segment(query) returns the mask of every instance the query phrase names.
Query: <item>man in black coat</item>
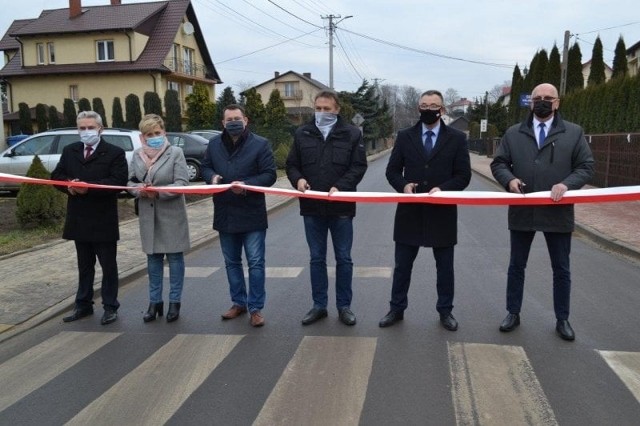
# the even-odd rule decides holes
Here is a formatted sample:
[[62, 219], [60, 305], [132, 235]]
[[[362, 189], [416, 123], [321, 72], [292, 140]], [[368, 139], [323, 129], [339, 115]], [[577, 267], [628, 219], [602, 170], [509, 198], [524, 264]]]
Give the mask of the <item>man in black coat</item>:
[[[117, 201], [118, 191], [112, 190], [65, 187], [59, 186], [58, 189], [68, 194], [67, 211], [63, 234], [63, 238], [75, 241], [78, 262], [79, 280], [74, 310], [72, 314], [63, 318], [63, 322], [71, 322], [93, 314], [93, 288], [96, 258], [100, 263], [103, 275], [101, 292], [104, 314], [100, 322], [104, 325], [114, 322], [117, 318], [118, 300], [118, 271], [116, 259], [119, 234], [118, 205]], [[64, 149], [58, 164], [50, 177], [55, 180], [68, 181], [79, 181], [95, 184], [126, 186], [128, 178], [128, 167], [124, 150], [108, 143], [100, 137], [103, 128], [101, 116], [94, 111], [83, 111], [78, 114], [77, 121], [80, 142], [70, 144]]]
[[[420, 120], [415, 126], [399, 131], [386, 170], [386, 177], [393, 188], [399, 193], [425, 193], [432, 194], [438, 191], [462, 191], [470, 182], [471, 172], [467, 141], [464, 133], [446, 126], [441, 119], [444, 108], [443, 96], [439, 91], [429, 90], [422, 94], [419, 101]], [[438, 297], [436, 308], [439, 313], [442, 326], [451, 331], [457, 330], [458, 324], [452, 314], [454, 291], [454, 247], [457, 242], [457, 206], [422, 203], [399, 203], [396, 211], [394, 229], [395, 253], [395, 264], [389, 313], [379, 323], [379, 327], [388, 327], [403, 319], [404, 311], [408, 305], [407, 295], [414, 261], [421, 247], [432, 247], [437, 269], [437, 278], [436, 282]]]

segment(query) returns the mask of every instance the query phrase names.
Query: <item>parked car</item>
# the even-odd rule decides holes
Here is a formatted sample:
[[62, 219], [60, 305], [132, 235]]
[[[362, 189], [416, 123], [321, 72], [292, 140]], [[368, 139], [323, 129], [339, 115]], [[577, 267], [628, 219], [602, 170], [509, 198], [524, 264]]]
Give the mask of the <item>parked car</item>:
[[[53, 171], [59, 161], [63, 149], [69, 144], [80, 141], [77, 128], [66, 128], [64, 129], [56, 129], [36, 134], [18, 142], [0, 154], [0, 172], [21, 176], [25, 177], [35, 155], [38, 155], [44, 166], [49, 172]], [[130, 164], [134, 150], [141, 146], [140, 137], [140, 132], [136, 130], [116, 129], [105, 128], [101, 137], [107, 142], [123, 148], [125, 151], [128, 163]], [[0, 190], [18, 191], [19, 184], [11, 182], [0, 182]]]
[[17, 134], [19, 135], [15, 135], [9, 136], [6, 140], [7, 144], [9, 147], [13, 146], [18, 143], [18, 142], [27, 138], [32, 135], [22, 134]]
[[209, 130], [193, 130], [188, 132], [189, 134], [193, 134], [201, 136], [208, 140], [209, 140], [213, 137], [218, 135], [222, 133], [221, 131], [217, 130], [207, 129]]
[[173, 146], [177, 146], [183, 149], [188, 168], [190, 181], [195, 181], [201, 178], [201, 164], [205, 154], [209, 140], [196, 134], [176, 132], [167, 132], [166, 134], [169, 141]]

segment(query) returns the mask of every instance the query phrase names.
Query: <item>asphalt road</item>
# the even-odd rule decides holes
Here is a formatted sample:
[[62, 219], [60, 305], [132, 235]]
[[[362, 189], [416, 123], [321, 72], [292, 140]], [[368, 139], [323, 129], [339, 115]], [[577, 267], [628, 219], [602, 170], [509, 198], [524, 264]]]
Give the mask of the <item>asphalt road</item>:
[[[508, 247], [505, 207], [460, 207], [459, 212], [459, 243], [456, 249], [456, 296], [454, 313], [461, 326], [455, 334], [440, 327], [435, 305], [435, 268], [430, 249], [423, 249], [417, 258], [404, 322], [382, 330], [377, 321], [387, 312], [393, 261], [392, 223], [395, 205], [358, 205], [353, 256], [355, 267], [353, 308], [359, 323], [351, 328], [338, 322], [331, 290], [329, 318], [304, 328], [299, 321], [311, 306], [307, 248], [296, 202], [271, 214], [267, 242], [267, 286], [266, 325], [258, 330], [249, 326], [247, 316], [224, 322], [219, 317], [230, 305], [221, 252], [217, 241], [187, 256], [187, 274], [180, 320], [169, 325], [163, 320], [143, 324], [142, 316], [147, 304], [146, 277], [122, 288], [120, 318], [113, 326], [99, 326], [99, 315], [71, 324], [63, 324], [60, 317], [0, 344], [0, 424], [102, 424], [349, 425], [550, 424], [573, 425], [637, 425], [640, 418], [640, 339], [638, 318], [640, 266], [602, 251], [590, 243], [574, 237], [572, 259], [573, 285], [571, 322], [577, 334], [576, 342], [564, 342], [555, 335], [551, 290], [551, 271], [542, 235], [536, 236], [529, 263], [521, 327], [510, 334], [499, 333], [498, 326], [505, 314], [504, 301]], [[359, 190], [368, 191], [390, 190], [384, 177], [385, 157], [372, 163]], [[496, 190], [485, 181], [474, 177], [470, 190]]]

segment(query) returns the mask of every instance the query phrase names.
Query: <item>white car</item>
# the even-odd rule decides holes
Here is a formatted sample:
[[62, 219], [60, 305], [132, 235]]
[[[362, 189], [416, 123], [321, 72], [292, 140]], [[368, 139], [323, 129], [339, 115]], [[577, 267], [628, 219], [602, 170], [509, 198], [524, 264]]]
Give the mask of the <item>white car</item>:
[[[49, 172], [53, 171], [59, 161], [62, 151], [67, 145], [80, 141], [77, 129], [73, 128], [53, 130], [36, 134], [19, 142], [0, 154], [0, 173], [4, 173], [22, 176], [26, 175], [35, 155], [38, 155], [44, 166]], [[120, 147], [125, 150], [128, 163], [131, 164], [133, 151], [141, 146], [140, 137], [140, 132], [136, 130], [116, 129], [103, 129], [101, 136], [107, 142]], [[18, 183], [0, 181], [0, 190], [9, 191], [16, 191], [20, 188]]]

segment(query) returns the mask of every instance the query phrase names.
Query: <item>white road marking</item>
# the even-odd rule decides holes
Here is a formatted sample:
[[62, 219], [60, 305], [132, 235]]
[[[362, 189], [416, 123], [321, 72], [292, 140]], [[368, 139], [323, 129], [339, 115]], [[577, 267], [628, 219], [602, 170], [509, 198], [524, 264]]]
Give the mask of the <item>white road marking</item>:
[[0, 365], [0, 382], [3, 389], [0, 393], [0, 412], [56, 377], [120, 335], [119, 333], [61, 332]]
[[537, 378], [523, 348], [515, 346], [505, 346], [486, 344], [462, 343], [448, 343], [449, 358], [452, 386], [452, 395], [457, 425], [557, 425], [555, 415]]
[[[220, 269], [220, 267], [185, 267], [185, 278], [204, 278], [208, 277]], [[169, 269], [165, 265], [164, 272], [164, 277], [167, 278], [169, 277]]]
[[601, 351], [598, 351], [605, 360], [609, 366], [618, 376], [632, 393], [638, 402], [640, 402], [640, 353], [636, 352]]
[[153, 425], [164, 424], [231, 351], [243, 337], [238, 335], [192, 335], [180, 334], [175, 337], [69, 421], [67, 425], [99, 425], [108, 424], [131, 425]]
[[376, 338], [352, 337], [327, 337], [305, 336], [303, 340], [268, 398], [254, 423], [254, 426], [289, 425], [339, 425], [343, 426], [358, 425], [365, 398], [376, 346]]

